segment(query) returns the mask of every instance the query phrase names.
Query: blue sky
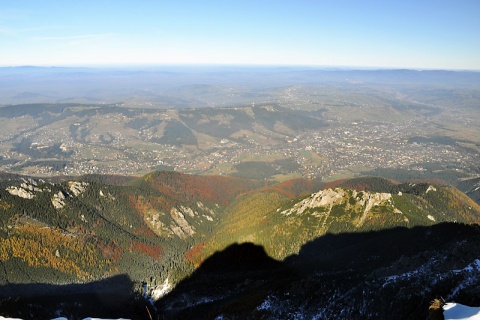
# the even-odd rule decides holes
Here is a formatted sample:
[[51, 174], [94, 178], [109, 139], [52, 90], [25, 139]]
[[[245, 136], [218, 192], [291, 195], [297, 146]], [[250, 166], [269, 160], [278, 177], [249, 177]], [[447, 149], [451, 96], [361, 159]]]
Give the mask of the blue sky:
[[427, 69], [480, 69], [480, 0], [388, 0], [284, 1], [280, 0], [166, 1], [134, 1], [108, 0], [96, 1], [1, 0], [0, 5], [0, 66], [39, 65], [57, 66], [196, 64], [236, 64], [383, 67]]

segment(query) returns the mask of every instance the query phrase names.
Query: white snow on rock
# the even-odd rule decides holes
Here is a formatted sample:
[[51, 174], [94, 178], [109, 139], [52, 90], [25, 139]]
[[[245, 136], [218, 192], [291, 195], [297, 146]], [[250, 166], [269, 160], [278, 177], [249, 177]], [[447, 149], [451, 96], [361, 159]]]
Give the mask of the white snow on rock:
[[23, 319], [15, 318], [11, 318], [0, 316], [0, 320], [21, 320]]
[[476, 282], [479, 276], [480, 270], [480, 259], [477, 259], [464, 268], [460, 270], [452, 270], [452, 272], [456, 274], [461, 273], [466, 273], [469, 275], [463, 281], [458, 284], [456, 288], [453, 289], [452, 293], [447, 296], [447, 299], [452, 299], [462, 290], [466, 287], [471, 285]]
[[480, 320], [480, 307], [470, 307], [463, 305], [455, 303], [446, 303], [443, 308], [444, 310], [444, 314], [445, 320]]
[[268, 310], [272, 309], [272, 307], [271, 303], [268, 299], [264, 301], [263, 301], [261, 305], [257, 307], [257, 310]]
[[460, 270], [451, 270], [455, 273], [459, 273], [465, 271], [469, 272], [476, 271], [480, 271], [480, 259], [476, 259], [470, 264], [466, 267]]
[[155, 301], [159, 300], [160, 299], [171, 291], [173, 287], [171, 283], [169, 282], [169, 278], [167, 277], [164, 282], [163, 284], [159, 285], [154, 289], [152, 290], [151, 294], [151, 298]]

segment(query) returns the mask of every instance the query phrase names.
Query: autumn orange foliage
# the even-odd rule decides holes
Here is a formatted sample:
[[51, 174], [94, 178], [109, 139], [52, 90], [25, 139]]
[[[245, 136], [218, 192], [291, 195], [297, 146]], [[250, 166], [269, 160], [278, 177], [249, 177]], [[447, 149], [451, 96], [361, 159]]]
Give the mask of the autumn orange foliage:
[[185, 258], [190, 262], [196, 264], [194, 265], [198, 266], [200, 262], [199, 261], [201, 254], [205, 246], [205, 242], [200, 242], [200, 243], [193, 247], [188, 251], [184, 254]]
[[153, 188], [172, 199], [184, 201], [203, 201], [220, 204], [226, 206], [232, 201], [235, 196], [244, 193], [261, 186], [262, 182], [251, 180], [231, 177], [215, 176], [202, 176], [182, 174], [174, 172], [156, 172], [145, 177], [146, 181], [150, 183]]
[[108, 259], [112, 262], [116, 262], [120, 259], [122, 254], [122, 250], [117, 246], [111, 244], [109, 245], [100, 244], [99, 242], [98, 246], [101, 251], [104, 258]]
[[85, 269], [89, 267], [103, 267], [108, 261], [99, 261], [97, 251], [93, 243], [85, 242], [66, 234], [59, 229], [46, 227], [40, 228], [27, 224], [11, 232], [10, 237], [0, 239], [0, 261], [6, 261], [13, 258], [18, 258], [28, 265], [34, 267], [47, 267], [55, 269], [65, 273], [75, 275], [81, 279], [88, 279], [90, 275]]
[[132, 242], [131, 246], [132, 250], [134, 250], [145, 254], [149, 256], [154, 259], [160, 259], [163, 252], [163, 249], [159, 246], [144, 243], [138, 242]]
[[338, 187], [344, 183], [345, 182], [349, 180], [347, 179], [340, 179], [342, 180], [338, 180], [330, 182], [326, 184], [321, 188], [325, 190], [328, 189], [334, 189]]
[[314, 184], [309, 180], [301, 178], [293, 179], [285, 181], [279, 184], [275, 185], [271, 187], [263, 188], [262, 191], [272, 191], [277, 192], [289, 198], [293, 198], [304, 195], [308, 194], [314, 191]]

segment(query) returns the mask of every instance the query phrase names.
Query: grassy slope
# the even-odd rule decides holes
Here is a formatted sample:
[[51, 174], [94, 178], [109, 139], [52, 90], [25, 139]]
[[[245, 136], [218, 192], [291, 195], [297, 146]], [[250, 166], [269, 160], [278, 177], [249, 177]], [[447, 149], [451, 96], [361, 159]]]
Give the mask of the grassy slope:
[[334, 205], [327, 219], [317, 218], [311, 214], [323, 213], [328, 209], [322, 208], [310, 208], [302, 214], [283, 215], [279, 212], [292, 207], [298, 202], [303, 200], [305, 196], [297, 198], [292, 194], [282, 192], [277, 188], [268, 188], [256, 191], [238, 198], [226, 210], [225, 219], [215, 235], [192, 249], [187, 254], [188, 260], [198, 265], [215, 251], [221, 250], [233, 243], [251, 242], [264, 247], [268, 255], [277, 259], [282, 259], [297, 252], [303, 244], [327, 233], [337, 233], [379, 230], [403, 226], [409, 227], [431, 225], [442, 222], [480, 223], [480, 206], [454, 187], [425, 184], [400, 184], [383, 179], [373, 178], [362, 178], [330, 184], [329, 187], [343, 185], [362, 190], [375, 190], [375, 192], [392, 192], [391, 201], [373, 207], [365, 214], [365, 206], [360, 206], [357, 202], [361, 194], [354, 200], [352, 189], [342, 187], [345, 194], [343, 203]]

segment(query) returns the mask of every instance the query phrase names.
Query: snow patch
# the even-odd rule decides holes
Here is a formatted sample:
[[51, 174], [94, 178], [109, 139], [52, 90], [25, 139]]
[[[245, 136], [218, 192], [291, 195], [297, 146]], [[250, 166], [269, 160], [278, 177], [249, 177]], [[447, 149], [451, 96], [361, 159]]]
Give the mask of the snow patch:
[[444, 307], [443, 306], [445, 320], [480, 320], [480, 307], [470, 307], [463, 305], [455, 303], [446, 303]]
[[266, 299], [262, 302], [262, 304], [257, 307], [256, 310], [260, 311], [265, 310], [271, 311], [275, 311], [276, 307], [279, 303], [279, 299], [275, 296], [272, 295], [268, 295]]
[[477, 282], [480, 270], [480, 259], [477, 259], [464, 268], [460, 270], [452, 270], [452, 272], [456, 274], [461, 273], [466, 273], [468, 274], [467, 278], [460, 283], [452, 292], [447, 298], [447, 299], [451, 299], [457, 295], [460, 291], [469, 286]]
[[172, 284], [169, 282], [169, 278], [167, 277], [164, 282], [163, 284], [159, 285], [154, 289], [152, 290], [151, 294], [151, 298], [155, 301], [159, 300], [160, 299], [170, 292], [173, 288]]
[[272, 305], [271, 300], [270, 302], [268, 298], [261, 304], [261, 305], [257, 307], [257, 310], [261, 311], [262, 310], [270, 310], [272, 309]]
[[473, 261], [473, 262], [463, 269], [459, 270], [451, 270], [455, 273], [459, 273], [464, 271], [471, 272], [476, 271], [480, 271], [480, 259], [477, 259]]

